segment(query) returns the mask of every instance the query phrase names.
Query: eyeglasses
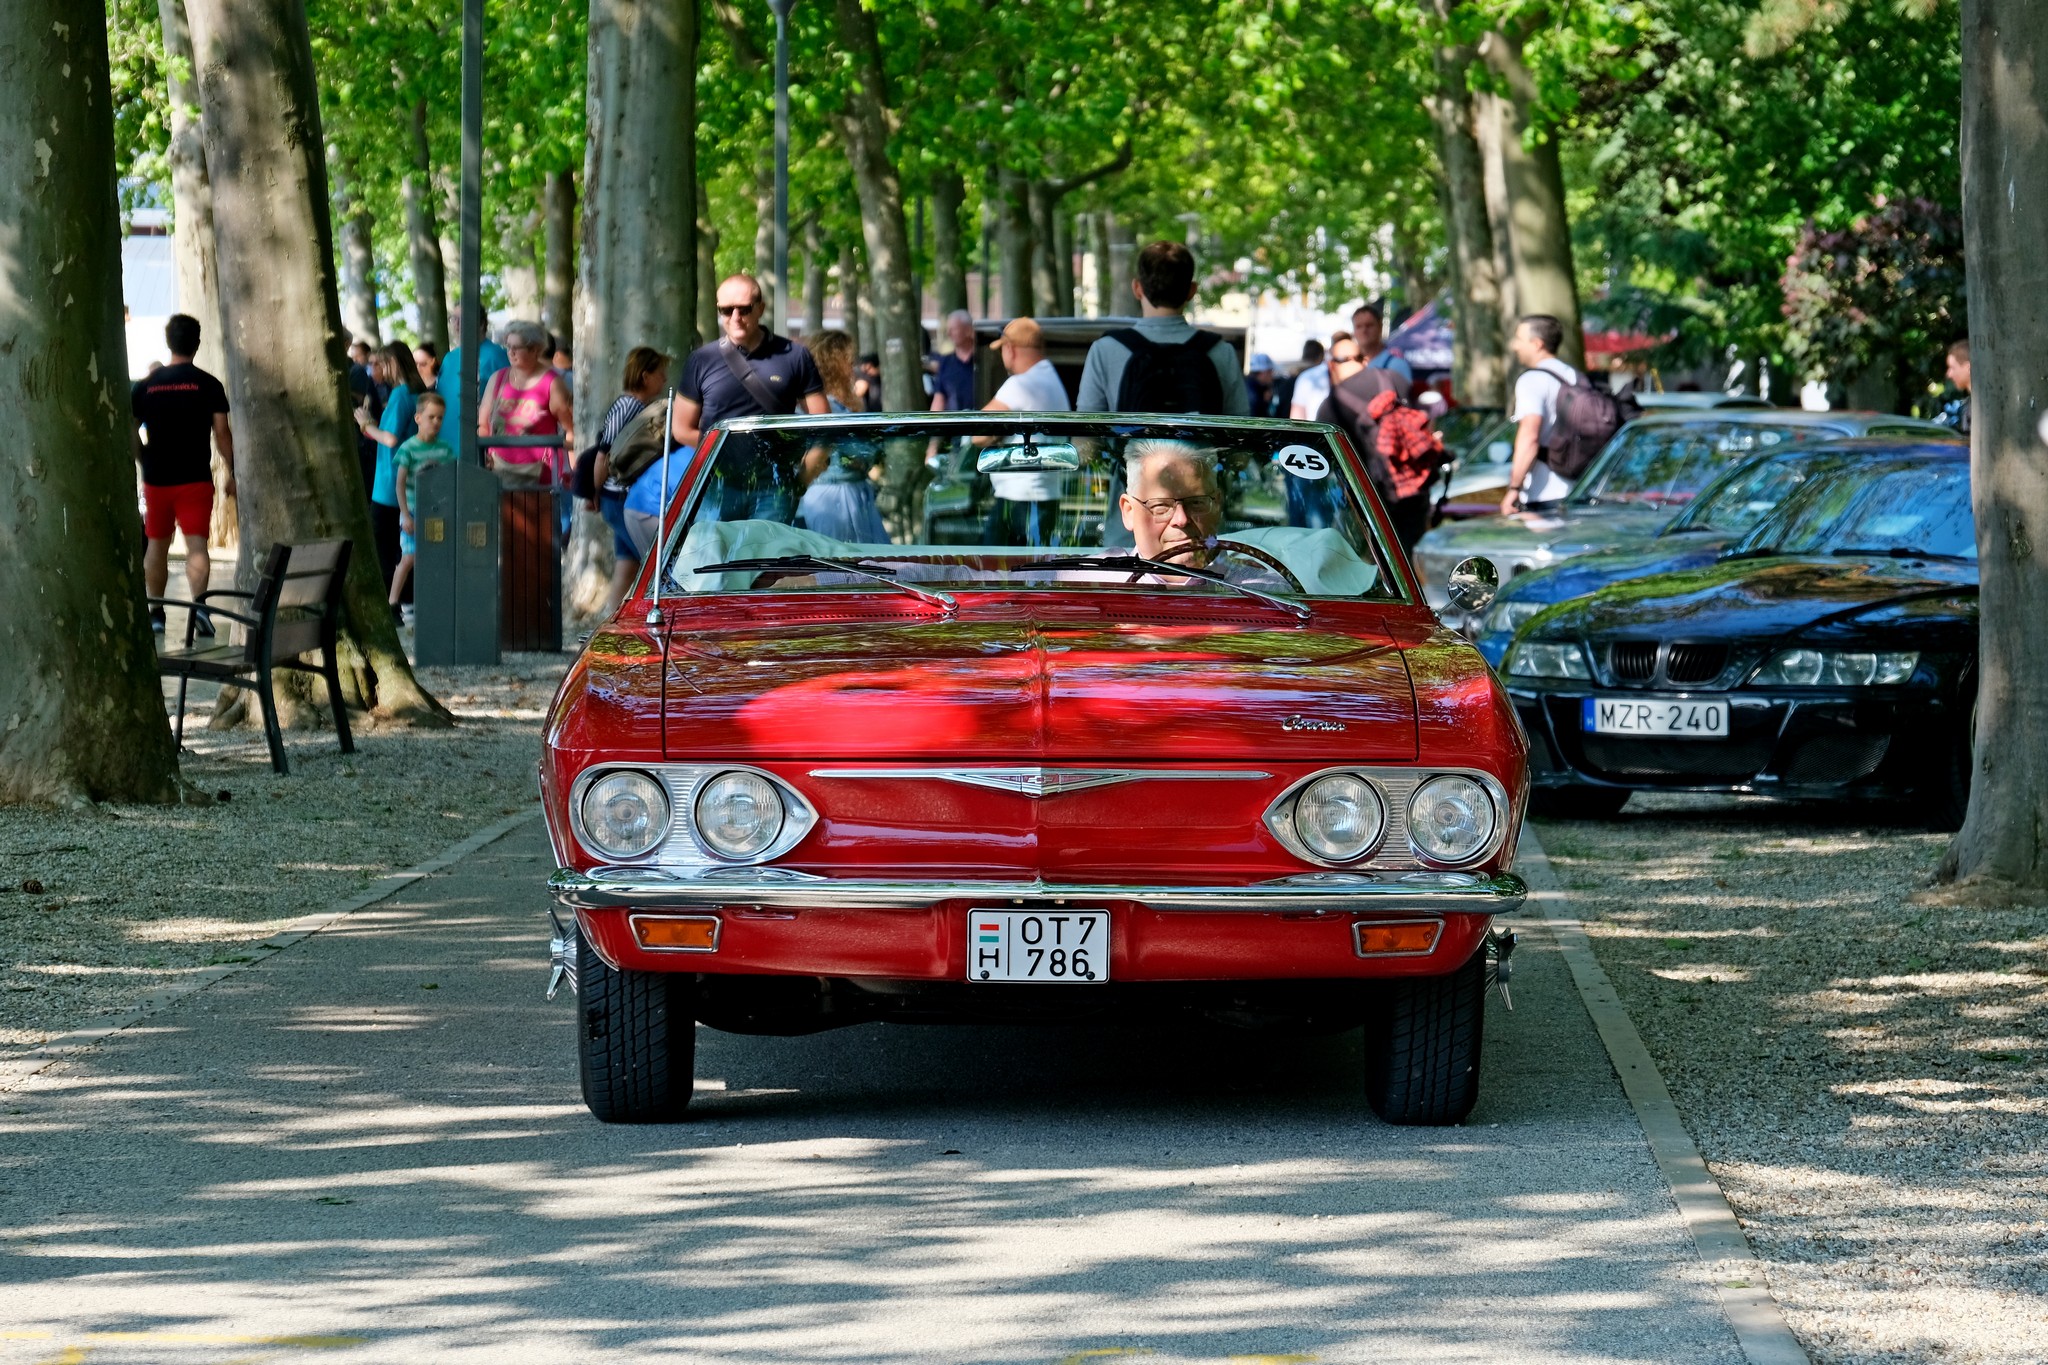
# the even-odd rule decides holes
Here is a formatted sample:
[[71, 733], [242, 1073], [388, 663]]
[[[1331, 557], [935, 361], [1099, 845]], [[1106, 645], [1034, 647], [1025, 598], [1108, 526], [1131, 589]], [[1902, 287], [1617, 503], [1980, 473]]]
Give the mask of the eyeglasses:
[[1221, 509], [1221, 500], [1215, 497], [1206, 495], [1175, 499], [1136, 499], [1154, 521], [1164, 522], [1171, 519], [1176, 507], [1184, 511], [1190, 521], [1199, 521], [1215, 515]]
[[720, 316], [740, 316], [752, 312], [757, 305], [753, 303], [738, 305], [717, 305], [716, 310]]

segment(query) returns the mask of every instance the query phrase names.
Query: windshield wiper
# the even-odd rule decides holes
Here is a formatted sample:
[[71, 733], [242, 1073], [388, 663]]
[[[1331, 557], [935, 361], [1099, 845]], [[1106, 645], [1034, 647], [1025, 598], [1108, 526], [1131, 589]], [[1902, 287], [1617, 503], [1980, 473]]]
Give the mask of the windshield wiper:
[[728, 561], [696, 568], [691, 572], [698, 574], [796, 569], [827, 570], [874, 581], [910, 594], [941, 607], [948, 616], [953, 615], [958, 605], [952, 596], [941, 591], [926, 589], [899, 580], [892, 569], [878, 566], [866, 560], [843, 560], [806, 554], [780, 556]]
[[1237, 583], [1220, 573], [1194, 566], [1182, 565], [1130, 555], [1063, 557], [1028, 561], [1010, 567], [1019, 570], [1044, 569], [1095, 569], [1111, 571], [1143, 572], [1196, 579], [1221, 585], [1243, 594], [1279, 607], [1304, 620], [1311, 618], [1312, 611], [1306, 604]]

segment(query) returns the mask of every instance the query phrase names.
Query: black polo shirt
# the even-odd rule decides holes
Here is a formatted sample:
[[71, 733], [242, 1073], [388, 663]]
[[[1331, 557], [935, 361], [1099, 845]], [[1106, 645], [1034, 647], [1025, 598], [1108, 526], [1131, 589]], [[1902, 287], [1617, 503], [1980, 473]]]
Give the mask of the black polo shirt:
[[767, 332], [758, 346], [744, 355], [749, 366], [780, 404], [771, 411], [764, 408], [730, 370], [720, 353], [720, 342], [708, 344], [693, 352], [676, 389], [679, 396], [698, 403], [701, 407], [700, 428], [706, 430], [726, 420], [757, 415], [786, 415], [802, 411], [805, 396], [823, 392], [823, 380], [810, 351], [798, 342]]

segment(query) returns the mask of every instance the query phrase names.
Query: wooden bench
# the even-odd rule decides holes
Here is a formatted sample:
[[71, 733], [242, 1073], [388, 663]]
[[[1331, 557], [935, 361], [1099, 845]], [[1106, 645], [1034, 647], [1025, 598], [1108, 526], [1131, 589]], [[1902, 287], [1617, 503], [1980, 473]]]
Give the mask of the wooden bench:
[[[259, 699], [274, 772], [289, 773], [272, 684], [274, 669], [287, 668], [323, 675], [342, 753], [355, 750], [340, 687], [335, 643], [352, 543], [346, 539], [297, 545], [274, 544], [266, 555], [254, 591], [210, 590], [197, 601], [149, 597], [151, 606], [178, 606], [188, 609], [184, 646], [158, 654], [159, 675], [179, 677], [175, 732], [181, 747], [188, 684], [195, 679], [250, 688]], [[199, 610], [214, 618], [226, 618], [242, 625], [244, 638], [238, 643], [194, 644]], [[217, 598], [245, 599], [247, 611], [235, 611], [209, 604]], [[319, 663], [307, 663], [301, 656], [318, 652]]]

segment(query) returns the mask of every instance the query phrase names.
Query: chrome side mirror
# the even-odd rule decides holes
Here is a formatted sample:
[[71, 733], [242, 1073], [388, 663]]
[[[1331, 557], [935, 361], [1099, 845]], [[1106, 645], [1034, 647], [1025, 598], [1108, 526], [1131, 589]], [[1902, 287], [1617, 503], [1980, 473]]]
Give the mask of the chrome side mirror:
[[1452, 605], [1467, 614], [1476, 614], [1485, 610], [1494, 600], [1499, 590], [1499, 574], [1493, 562], [1488, 558], [1475, 556], [1464, 559], [1453, 568], [1447, 579], [1447, 594]]

